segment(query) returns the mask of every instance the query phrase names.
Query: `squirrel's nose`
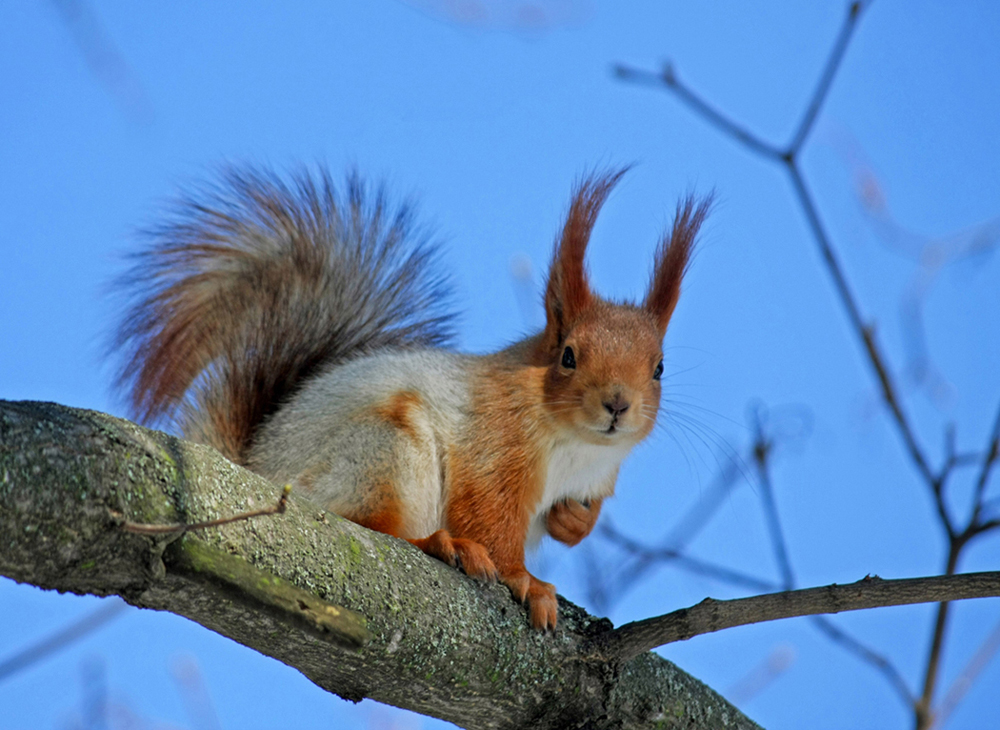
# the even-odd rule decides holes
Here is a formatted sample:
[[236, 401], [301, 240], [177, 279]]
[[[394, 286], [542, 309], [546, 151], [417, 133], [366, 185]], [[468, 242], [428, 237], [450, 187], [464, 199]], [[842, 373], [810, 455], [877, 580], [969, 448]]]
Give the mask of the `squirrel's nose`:
[[603, 402], [603, 406], [612, 416], [617, 418], [629, 409], [630, 403], [621, 396], [623, 395], [617, 394], [613, 399]]

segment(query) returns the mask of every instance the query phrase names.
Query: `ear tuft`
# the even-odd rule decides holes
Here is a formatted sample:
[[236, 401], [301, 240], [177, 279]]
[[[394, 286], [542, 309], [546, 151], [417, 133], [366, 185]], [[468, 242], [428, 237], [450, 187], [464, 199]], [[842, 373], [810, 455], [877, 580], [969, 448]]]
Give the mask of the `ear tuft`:
[[713, 204], [714, 195], [710, 194], [699, 201], [692, 194], [679, 202], [670, 234], [664, 236], [656, 252], [653, 276], [647, 296], [643, 306], [656, 317], [661, 334], [664, 334], [679, 297], [681, 282], [688, 266], [698, 232]]
[[629, 168], [625, 167], [618, 170], [592, 174], [580, 182], [574, 190], [569, 212], [556, 248], [550, 270], [545, 299], [547, 322], [545, 333], [546, 345], [550, 348], [558, 348], [570, 323], [591, 303], [592, 297], [587, 278], [584, 262], [586, 248], [599, 211], [613, 188]]

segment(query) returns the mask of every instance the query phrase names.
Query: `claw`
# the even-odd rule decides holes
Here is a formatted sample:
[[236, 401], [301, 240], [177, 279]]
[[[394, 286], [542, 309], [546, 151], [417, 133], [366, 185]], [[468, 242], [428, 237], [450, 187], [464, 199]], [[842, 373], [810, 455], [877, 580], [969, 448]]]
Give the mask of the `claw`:
[[408, 541], [425, 553], [461, 570], [472, 577], [489, 582], [496, 582], [498, 572], [485, 548], [480, 544], [472, 540], [461, 538], [452, 538], [448, 530], [439, 530], [426, 538], [412, 539]]

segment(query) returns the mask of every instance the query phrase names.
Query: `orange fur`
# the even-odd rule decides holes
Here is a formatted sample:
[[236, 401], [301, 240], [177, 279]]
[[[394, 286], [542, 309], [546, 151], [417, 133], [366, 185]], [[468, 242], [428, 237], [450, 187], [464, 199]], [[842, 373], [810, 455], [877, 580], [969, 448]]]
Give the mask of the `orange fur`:
[[[558, 614], [554, 587], [533, 577], [524, 566], [524, 547], [530, 523], [543, 495], [549, 457], [556, 441], [567, 438], [602, 446], [617, 427], [632, 444], [644, 439], [652, 429], [660, 398], [660, 381], [652, 375], [662, 359], [661, 340], [679, 295], [680, 284], [696, 233], [707, 212], [707, 202], [695, 208], [691, 199], [680, 209], [672, 230], [657, 253], [653, 280], [643, 306], [609, 303], [591, 292], [584, 265], [584, 253], [599, 209], [624, 170], [588, 179], [577, 188], [552, 263], [546, 291], [547, 324], [544, 332], [485, 359], [474, 371], [469, 431], [449, 453], [446, 523], [452, 535], [481, 543], [490, 555], [502, 581], [519, 601], [526, 602], [535, 628], [554, 628]], [[575, 500], [559, 501], [551, 507], [544, 521], [550, 536], [572, 546], [591, 532], [601, 509], [600, 496], [586, 507]], [[564, 348], [574, 351], [573, 368], [562, 366]], [[604, 494], [612, 494], [617, 468]]]
[[470, 434], [459, 443], [449, 459], [450, 486], [446, 514], [447, 525], [453, 534], [476, 541], [486, 548], [503, 582], [520, 601], [528, 601], [533, 623], [538, 629], [555, 626], [554, 589], [548, 592], [540, 588], [543, 584], [528, 574], [524, 566], [524, 546], [532, 510], [541, 498], [543, 455], [538, 443], [543, 417], [540, 409], [544, 371], [540, 368], [519, 368], [498, 356], [487, 360], [474, 382]]
[[398, 503], [383, 504], [380, 511], [362, 516], [348, 518], [355, 523], [374, 531], [380, 532], [400, 538], [402, 534], [402, 515]]
[[573, 499], [567, 499], [553, 505], [546, 518], [548, 532], [555, 539], [569, 546], [575, 546], [592, 531], [600, 512], [602, 499], [598, 498], [590, 501], [589, 505], [585, 505]]
[[363, 506], [355, 512], [342, 515], [348, 519], [369, 529], [398, 537], [403, 537], [404, 523], [403, 509], [393, 485], [384, 481], [373, 482], [365, 496]]
[[447, 530], [439, 530], [425, 538], [407, 540], [425, 553], [442, 561], [453, 567], [460, 568], [468, 575], [482, 580], [493, 581], [497, 580], [498, 572], [486, 548], [473, 540], [461, 538], [453, 538]]
[[679, 297], [681, 281], [690, 260], [690, 255], [697, 234], [712, 206], [711, 195], [698, 203], [690, 196], [678, 204], [670, 235], [663, 237], [656, 253], [653, 276], [648, 294], [643, 306], [656, 316], [661, 336], [665, 332]]
[[415, 441], [419, 442], [420, 438], [412, 419], [413, 411], [422, 406], [422, 400], [417, 393], [407, 391], [393, 394], [387, 401], [375, 408], [375, 414], [408, 436]]
[[591, 303], [592, 298], [584, 262], [585, 251], [598, 214], [611, 191], [628, 169], [624, 168], [617, 171], [593, 176], [584, 180], [576, 187], [560, 240], [551, 265], [545, 300], [547, 319], [545, 339], [550, 348], [558, 347], [560, 337], [567, 331], [569, 323]]

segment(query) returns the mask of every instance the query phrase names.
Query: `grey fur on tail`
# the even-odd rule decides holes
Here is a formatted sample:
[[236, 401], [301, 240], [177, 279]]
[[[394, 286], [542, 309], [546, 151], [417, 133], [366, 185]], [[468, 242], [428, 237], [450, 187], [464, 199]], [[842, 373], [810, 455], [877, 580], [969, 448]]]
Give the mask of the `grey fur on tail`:
[[150, 424], [173, 422], [185, 436], [211, 445], [241, 464], [259, 426], [308, 379], [331, 364], [386, 347], [429, 347], [447, 345], [452, 338], [448, 286], [435, 267], [437, 247], [416, 224], [411, 205], [391, 206], [381, 186], [373, 194], [356, 173], [348, 175], [344, 196], [337, 192], [328, 173], [297, 172], [286, 179], [268, 170], [232, 167], [223, 172], [218, 183], [182, 197], [169, 221], [149, 232], [149, 246], [133, 256], [133, 265], [120, 282], [131, 303], [112, 345], [124, 358], [118, 381], [136, 418]]

